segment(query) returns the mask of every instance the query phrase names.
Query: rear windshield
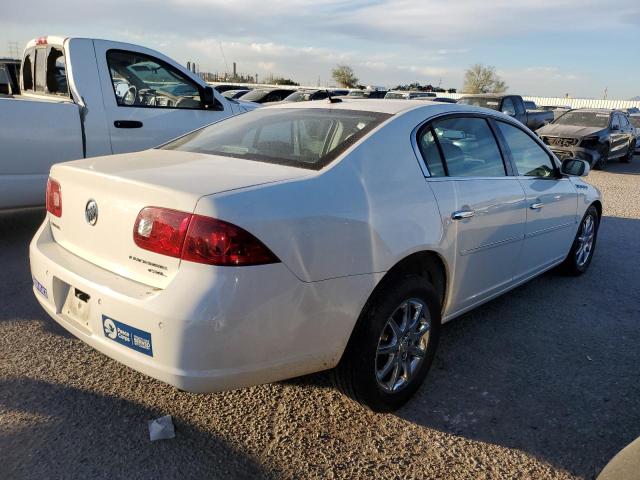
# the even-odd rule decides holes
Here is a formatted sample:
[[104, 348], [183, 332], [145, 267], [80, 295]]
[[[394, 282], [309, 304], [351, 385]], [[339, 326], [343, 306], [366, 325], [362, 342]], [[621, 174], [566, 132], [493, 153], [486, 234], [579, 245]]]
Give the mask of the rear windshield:
[[500, 102], [499, 98], [473, 97], [464, 97], [459, 99], [457, 103], [462, 104], [469, 105], [496, 110], [499, 110]]
[[319, 169], [326, 165], [391, 115], [376, 112], [324, 109], [268, 109], [264, 108], [229, 118], [189, 134], [161, 147], [165, 149], [217, 155], [293, 166], [311, 169]]
[[270, 91], [266, 90], [260, 90], [256, 89], [256, 90], [249, 91], [247, 94], [243, 95], [243, 100], [250, 101], [258, 101], [260, 100], [270, 93]]
[[580, 126], [605, 128], [609, 126], [610, 113], [587, 112], [575, 111], [570, 111], [561, 116], [552, 123], [556, 124]]

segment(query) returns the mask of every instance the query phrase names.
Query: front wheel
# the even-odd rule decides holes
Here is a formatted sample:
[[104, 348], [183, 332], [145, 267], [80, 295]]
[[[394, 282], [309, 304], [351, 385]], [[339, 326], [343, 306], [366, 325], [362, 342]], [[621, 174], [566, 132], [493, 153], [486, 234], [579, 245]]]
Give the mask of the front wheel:
[[630, 163], [632, 160], [636, 147], [636, 142], [638, 142], [634, 139], [630, 142], [628, 150], [626, 154], [621, 160], [621, 162], [626, 163]]
[[334, 372], [335, 383], [346, 395], [376, 411], [392, 411], [405, 404], [421, 385], [432, 363], [439, 338], [441, 304], [435, 290], [426, 278], [415, 275], [405, 275], [389, 279], [381, 290], [376, 292], [363, 311], [350, 340], [342, 360]]
[[592, 260], [595, 249], [600, 219], [596, 208], [592, 205], [587, 210], [583, 218], [569, 253], [567, 257], [561, 266], [562, 271], [570, 275], [580, 275], [586, 272]]

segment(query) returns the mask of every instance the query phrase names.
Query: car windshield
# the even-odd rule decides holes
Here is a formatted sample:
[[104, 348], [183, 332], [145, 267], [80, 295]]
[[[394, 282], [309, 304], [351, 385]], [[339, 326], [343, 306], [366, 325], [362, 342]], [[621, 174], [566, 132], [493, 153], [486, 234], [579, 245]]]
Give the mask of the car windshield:
[[313, 91], [297, 91], [283, 99], [286, 101], [295, 102], [302, 101], [306, 101], [310, 100], [310, 96], [315, 92]]
[[496, 110], [499, 110], [500, 102], [499, 98], [475, 97], [464, 97], [459, 99], [457, 103], [462, 104], [469, 105]]
[[640, 116], [631, 116], [630, 119], [631, 124], [636, 128], [640, 129]]
[[165, 149], [224, 156], [292, 166], [311, 169], [319, 169], [326, 165], [391, 115], [383, 113], [363, 111], [324, 109], [274, 109], [264, 108], [227, 119], [189, 134], [161, 147]]
[[593, 127], [606, 128], [609, 124], [610, 113], [591, 112], [579, 111], [570, 111], [561, 116], [553, 122], [554, 124], [582, 126], [587, 127]]
[[242, 100], [247, 101], [258, 101], [265, 97], [269, 92], [268, 90], [252, 90], [242, 96]]

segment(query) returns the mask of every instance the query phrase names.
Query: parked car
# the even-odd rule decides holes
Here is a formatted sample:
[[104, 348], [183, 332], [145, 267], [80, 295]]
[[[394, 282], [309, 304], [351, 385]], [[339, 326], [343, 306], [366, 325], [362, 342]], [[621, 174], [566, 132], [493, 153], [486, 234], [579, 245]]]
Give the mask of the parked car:
[[618, 159], [623, 162], [631, 162], [636, 146], [636, 134], [635, 129], [630, 123], [628, 115], [621, 111], [602, 109], [573, 109], [536, 132], [541, 138], [554, 152], [560, 159], [573, 158], [579, 158], [587, 161], [594, 169], [604, 168], [609, 160]]
[[428, 100], [445, 103], [457, 103], [457, 100], [452, 98], [444, 97], [437, 97], [433, 98], [428, 98]]
[[253, 102], [263, 104], [273, 102], [278, 102], [283, 100], [296, 90], [290, 88], [286, 89], [282, 88], [258, 88], [249, 92], [241, 97], [243, 101]]
[[19, 74], [21, 62], [20, 60], [7, 58], [0, 58], [0, 95], [17, 95], [20, 93], [19, 82]]
[[528, 112], [525, 107], [522, 97], [518, 95], [508, 95], [481, 94], [477, 95], [468, 95], [463, 97], [458, 100], [458, 104], [472, 105], [499, 111], [516, 119], [528, 126], [531, 130], [535, 130], [553, 121], [554, 117], [552, 113], [543, 111]]
[[353, 90], [348, 93], [347, 98], [351, 99], [356, 98], [379, 99], [384, 98], [387, 92], [386, 90], [368, 89], [362, 89], [360, 90]]
[[227, 90], [222, 93], [222, 94], [225, 98], [238, 99], [247, 93], [252, 90], [247, 88], [248, 89]]
[[569, 107], [571, 106], [538, 106], [539, 110], [549, 111], [553, 113], [554, 117], [554, 120], [573, 108]]
[[141, 372], [188, 391], [211, 392], [270, 382], [332, 368], [341, 388], [376, 411], [398, 408], [419, 388], [433, 360], [442, 324], [558, 265], [574, 275], [586, 272], [593, 257], [602, 207], [598, 190], [577, 176], [589, 173], [589, 165], [580, 159], [560, 162], [524, 125], [498, 112], [460, 105], [384, 100], [334, 102], [300, 102], [261, 108], [196, 131], [156, 149], [138, 153], [58, 164], [52, 168], [48, 186], [47, 217], [29, 246], [34, 294], [48, 314], [66, 329], [101, 352]]
[[640, 153], [640, 114], [634, 114], [629, 116], [629, 119], [632, 125], [635, 129], [636, 143], [636, 153]]
[[625, 110], [627, 114], [633, 115], [640, 114], [640, 108], [634, 107], [630, 107]]
[[422, 99], [435, 98], [436, 94], [432, 92], [412, 91], [388, 91], [383, 98], [388, 99]]
[[250, 109], [225, 98], [204, 83], [200, 78], [166, 56], [144, 47], [112, 41], [50, 36], [33, 40], [26, 45], [20, 77], [21, 94], [0, 98], [0, 144], [2, 148], [2, 161], [0, 165], [0, 209], [43, 205], [45, 200], [43, 192], [51, 164], [63, 161], [147, 149], [202, 126]]
[[337, 94], [333, 95], [333, 93], [326, 89], [301, 89], [292, 93], [284, 98], [283, 102], [296, 102], [305, 101], [322, 100], [328, 98], [331, 94], [331, 96], [337, 96]]

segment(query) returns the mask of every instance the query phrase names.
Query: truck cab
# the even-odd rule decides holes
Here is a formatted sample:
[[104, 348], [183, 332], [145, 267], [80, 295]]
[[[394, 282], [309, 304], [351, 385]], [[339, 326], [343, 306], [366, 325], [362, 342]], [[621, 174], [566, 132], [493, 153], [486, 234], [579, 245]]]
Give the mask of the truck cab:
[[0, 98], [0, 142], [3, 160], [0, 164], [0, 209], [43, 205], [45, 186], [50, 167], [55, 163], [82, 158], [131, 152], [151, 148], [193, 130], [252, 108], [224, 97], [209, 86], [198, 76], [163, 54], [141, 46], [105, 40], [48, 36], [32, 40], [25, 48], [20, 73], [20, 94]]

